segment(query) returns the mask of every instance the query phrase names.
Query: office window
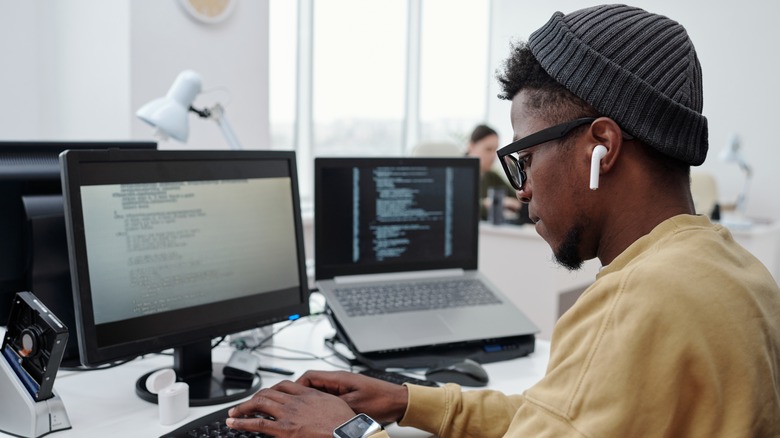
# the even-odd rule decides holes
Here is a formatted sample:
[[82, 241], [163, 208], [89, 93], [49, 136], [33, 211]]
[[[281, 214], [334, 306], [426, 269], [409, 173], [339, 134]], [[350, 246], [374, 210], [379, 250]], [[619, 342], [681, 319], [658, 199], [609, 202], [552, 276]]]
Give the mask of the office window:
[[295, 149], [295, 132], [297, 85], [296, 87], [297, 69], [297, 2], [286, 0], [270, 0], [269, 6], [269, 119], [271, 134], [271, 149]]
[[313, 138], [312, 151], [314, 156], [385, 155], [399, 155], [403, 149], [402, 141], [405, 93], [405, 65], [407, 4], [396, 0], [323, 0], [314, 2], [313, 70], [312, 74]]
[[422, 4], [421, 44], [419, 100], [420, 104], [420, 142], [452, 142], [462, 146], [475, 125], [483, 122], [486, 114], [488, 79], [488, 46], [489, 2], [470, 0], [424, 0]]
[[307, 204], [312, 194], [313, 158], [319, 156], [406, 156], [417, 143], [451, 141], [463, 146], [472, 128], [486, 118], [488, 82], [492, 76], [488, 69], [489, 0], [270, 0], [269, 108], [273, 149], [293, 149], [297, 152], [301, 198]]

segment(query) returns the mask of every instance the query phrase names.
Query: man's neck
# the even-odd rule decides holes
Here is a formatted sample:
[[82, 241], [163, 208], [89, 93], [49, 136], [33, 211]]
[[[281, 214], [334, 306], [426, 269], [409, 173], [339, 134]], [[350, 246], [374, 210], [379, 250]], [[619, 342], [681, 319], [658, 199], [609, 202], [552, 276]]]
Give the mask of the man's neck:
[[684, 196], [673, 197], [667, 196], [660, 199], [635, 199], [631, 202], [625, 203], [610, 215], [611, 219], [605, 224], [597, 255], [602, 265], [607, 265], [638, 239], [648, 234], [659, 224], [672, 217], [682, 214], [695, 214], [692, 201]]

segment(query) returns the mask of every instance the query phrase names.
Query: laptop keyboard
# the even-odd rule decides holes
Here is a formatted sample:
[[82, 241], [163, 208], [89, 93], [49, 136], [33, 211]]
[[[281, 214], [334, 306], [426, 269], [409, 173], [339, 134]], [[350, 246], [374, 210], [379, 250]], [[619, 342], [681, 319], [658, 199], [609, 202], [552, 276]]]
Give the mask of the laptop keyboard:
[[495, 304], [502, 303], [481, 281], [473, 279], [458, 279], [456, 280], [428, 281], [420, 282], [348, 287], [337, 288], [334, 292], [336, 297], [349, 316], [358, 316], [377, 315], [402, 312]]
[[430, 380], [426, 380], [420, 379], [396, 372], [383, 370], [369, 369], [371, 368], [359, 371], [358, 373], [371, 377], [392, 383], [399, 385], [403, 385], [404, 383], [408, 383], [417, 385], [433, 387], [437, 387], [441, 386], [437, 382]]

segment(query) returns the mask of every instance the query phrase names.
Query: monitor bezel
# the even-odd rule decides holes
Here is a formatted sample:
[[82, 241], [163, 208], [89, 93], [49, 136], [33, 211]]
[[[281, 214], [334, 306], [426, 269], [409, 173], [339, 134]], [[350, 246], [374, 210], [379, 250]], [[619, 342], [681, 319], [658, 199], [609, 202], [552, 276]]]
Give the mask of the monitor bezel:
[[[81, 362], [88, 366], [94, 366], [173, 348], [178, 348], [215, 338], [263, 326], [309, 314], [308, 298], [309, 294], [305, 265], [305, 258], [295, 151], [248, 150], [244, 151], [167, 151], [69, 151], [61, 154], [63, 196], [66, 212], [66, 229], [69, 245], [77, 330]], [[103, 171], [99, 176], [84, 177], [83, 166], [98, 163], [146, 163], [195, 161], [212, 164], [216, 162], [234, 162], [246, 166], [253, 160], [269, 160], [284, 161], [288, 166], [291, 188], [299, 279], [298, 296], [281, 307], [271, 309], [259, 308], [249, 316], [231, 320], [217, 318], [206, 325], [200, 323], [183, 326], [181, 330], [114, 345], [99, 346], [97, 341], [98, 335], [94, 320], [85, 234], [80, 188], [83, 184], [100, 182], [106, 184], [129, 182], [118, 176]], [[138, 182], [150, 182], [148, 175], [138, 177]], [[193, 176], [182, 175], [182, 180], [192, 180]]]
[[[157, 142], [142, 140], [2, 140], [0, 144], [0, 191], [8, 190], [0, 198], [0, 223], [12, 226], [0, 232], [1, 240], [5, 246], [0, 251], [0, 259], [13, 256], [19, 266], [13, 278], [14, 265], [6, 266], [0, 275], [0, 325], [6, 325], [15, 293], [22, 291], [32, 291], [70, 330], [75, 330], [73, 295], [68, 265], [60, 282], [59, 271], [54, 276], [49, 264], [53, 259], [60, 260], [68, 257], [61, 198], [62, 194], [59, 154], [66, 150], [106, 150], [110, 149], [157, 150]], [[59, 213], [47, 212], [45, 216], [35, 218], [25, 217], [23, 201], [25, 197], [59, 197]], [[78, 365], [79, 359], [76, 336], [71, 336], [63, 358], [63, 365]], [[33, 224], [34, 219], [46, 221], [46, 234], [39, 237]], [[33, 251], [34, 242], [44, 242], [48, 245], [44, 254]], [[9, 238], [10, 242], [2, 238]]]

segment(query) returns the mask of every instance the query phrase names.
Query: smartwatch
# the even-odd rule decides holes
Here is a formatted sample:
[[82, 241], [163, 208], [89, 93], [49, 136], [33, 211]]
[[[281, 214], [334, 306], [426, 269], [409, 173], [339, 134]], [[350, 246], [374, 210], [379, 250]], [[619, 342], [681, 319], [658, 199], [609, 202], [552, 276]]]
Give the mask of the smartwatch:
[[333, 432], [333, 438], [362, 438], [369, 437], [383, 430], [382, 426], [366, 414], [360, 413], [335, 429]]

